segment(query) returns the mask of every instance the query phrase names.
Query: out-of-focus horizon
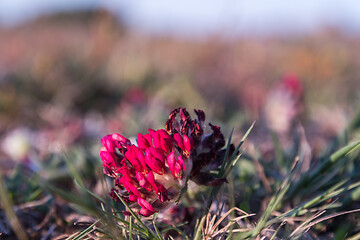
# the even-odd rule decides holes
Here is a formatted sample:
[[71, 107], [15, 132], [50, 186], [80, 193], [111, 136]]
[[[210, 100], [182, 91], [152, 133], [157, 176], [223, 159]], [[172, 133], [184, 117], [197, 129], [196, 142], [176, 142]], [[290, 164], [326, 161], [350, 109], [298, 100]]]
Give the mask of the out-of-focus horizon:
[[9, 27], [18, 25], [42, 15], [50, 15], [58, 12], [106, 9], [119, 18], [131, 28], [139, 29], [155, 34], [173, 34], [178, 36], [195, 37], [202, 37], [217, 33], [232, 37], [242, 35], [264, 35], [268, 34], [293, 35], [302, 35], [317, 31], [325, 27], [338, 29], [349, 34], [360, 34], [360, 3], [355, 1], [325, 0], [313, 1], [309, 0], [297, 2], [291, 2], [284, 0], [277, 0], [269, 2], [264, 0], [253, 1], [249, 0], [238, 1], [230, 0], [221, 1], [217, 0], [210, 1], [202, 0], [194, 2], [190, 1], [170, 2], [162, 0], [148, 1], [121, 1], [107, 0], [51, 1], [39, 0], [31, 1], [16, 0], [12, 1], [1, 1], [0, 6], [0, 26]]

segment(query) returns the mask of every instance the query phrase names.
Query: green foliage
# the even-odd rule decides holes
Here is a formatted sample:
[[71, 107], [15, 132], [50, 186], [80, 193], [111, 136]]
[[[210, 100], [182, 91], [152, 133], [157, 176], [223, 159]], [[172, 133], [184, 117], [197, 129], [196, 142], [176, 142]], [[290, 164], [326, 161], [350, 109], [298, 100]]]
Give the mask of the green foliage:
[[[109, 239], [145, 239], [162, 240], [171, 236], [186, 239], [253, 239], [263, 235], [271, 239], [298, 239], [313, 232], [321, 233], [320, 223], [326, 226], [329, 219], [335, 219], [333, 224], [329, 224], [337, 238], [349, 237], [356, 240], [359, 227], [356, 223], [358, 209], [354, 208], [354, 203], [359, 200], [360, 193], [359, 152], [360, 140], [339, 147], [339, 142], [323, 153], [308, 171], [303, 172], [302, 165], [305, 157], [295, 157], [290, 167], [288, 163], [297, 153], [285, 151], [273, 136], [277, 150], [276, 158], [270, 167], [256, 149], [245, 154], [240, 150], [254, 126], [254, 123], [245, 133], [233, 154], [229, 156], [233, 130], [229, 136], [223, 164], [211, 174], [219, 178], [226, 178], [229, 183], [218, 186], [195, 189], [191, 189], [191, 196], [184, 192], [182, 199], [178, 204], [179, 208], [195, 207], [197, 212], [192, 215], [193, 221], [178, 224], [168, 224], [162, 220], [163, 216], [156, 214], [151, 218], [140, 217], [120, 196], [121, 204], [115, 202], [107, 196], [108, 184], [99, 167], [100, 162], [96, 158], [80, 149], [74, 149], [65, 154], [49, 158], [49, 162], [43, 165], [39, 174], [33, 174], [29, 178], [20, 167], [5, 180], [7, 188], [6, 196], [17, 204], [33, 201], [42, 196], [60, 197], [78, 214], [92, 217], [94, 221], [68, 235], [68, 239], [104, 238]], [[336, 218], [346, 218], [347, 215], [353, 215], [353, 229], [341, 225], [336, 225]], [[51, 172], [58, 168], [58, 175], [41, 174], [45, 171]], [[94, 193], [94, 184], [102, 187], [100, 192]], [[296, 145], [292, 150], [298, 152], [301, 147]], [[254, 207], [257, 203], [262, 204], [265, 208]], [[18, 188], [25, 189], [21, 193], [14, 190]], [[299, 145], [300, 140], [293, 143]], [[63, 186], [64, 179], [68, 183]], [[122, 212], [129, 212], [130, 216]], [[336, 146], [339, 150], [333, 151]], [[206, 201], [200, 197], [205, 196]], [[277, 175], [272, 174], [277, 171]]]
[[18, 165], [15, 169], [12, 175], [8, 176], [5, 181], [9, 195], [10, 200], [15, 204], [19, 204], [33, 201], [37, 199], [43, 195], [43, 190], [39, 187], [38, 183], [34, 177], [31, 177], [30, 171], [22, 166], [23, 165]]

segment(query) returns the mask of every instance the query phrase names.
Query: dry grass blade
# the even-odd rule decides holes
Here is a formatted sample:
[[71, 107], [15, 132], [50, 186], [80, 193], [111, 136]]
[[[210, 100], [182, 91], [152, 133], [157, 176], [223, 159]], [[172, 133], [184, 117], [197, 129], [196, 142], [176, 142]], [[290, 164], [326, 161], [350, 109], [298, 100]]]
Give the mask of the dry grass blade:
[[[228, 232], [229, 228], [238, 221], [240, 221], [242, 219], [256, 215], [257, 214], [249, 214], [247, 215], [238, 217], [234, 219], [224, 227], [221, 229], [213, 233], [212, 237], [214, 237], [218, 235], [219, 234], [223, 233]], [[243, 232], [248, 231], [251, 229], [233, 229], [232, 232]]]
[[215, 230], [216, 226], [214, 226], [215, 221], [217, 216], [215, 215], [214, 215], [211, 220], [209, 224], [209, 229], [210, 227], [212, 231], [214, 228]]
[[[283, 221], [293, 225], [296, 223], [294, 222], [302, 222], [306, 220], [306, 218], [304, 217], [284, 217], [280, 219], [282, 219], [282, 221]], [[283, 214], [277, 211], [274, 211], [272, 214], [273, 216], [278, 217], [282, 215]], [[323, 210], [325, 209], [320, 209]]]
[[255, 154], [253, 158], [251, 159], [254, 161], [257, 171], [259, 175], [260, 179], [264, 186], [266, 191], [270, 194], [272, 192], [271, 185], [269, 181], [266, 176], [263, 166], [260, 163], [258, 157], [259, 157], [257, 153], [255, 152], [254, 147], [252, 144], [252, 150], [254, 153]]
[[313, 216], [307, 220], [305, 221], [292, 232], [289, 237], [292, 237], [302, 231], [300, 230], [303, 229], [305, 225], [306, 225], [310, 222], [322, 215], [327, 211], [324, 210], [322, 211], [321, 211], [317, 213]]
[[[205, 228], [202, 229], [202, 234], [203, 232], [204, 239], [212, 239], [216, 236], [223, 233], [227, 232], [230, 227], [231, 226], [238, 221], [244, 218], [250, 217], [256, 215], [254, 214], [249, 214], [242, 210], [236, 207], [234, 207], [229, 210], [223, 215], [221, 217], [215, 224], [215, 222], [217, 215], [214, 215], [210, 221], [211, 213], [208, 213], [207, 217], [206, 218]], [[244, 215], [230, 220], [230, 221], [226, 226], [218, 230], [217, 229], [220, 224], [225, 220], [225, 218], [229, 216], [233, 211], [241, 212], [240, 213]], [[241, 230], [239, 229], [235, 229], [234, 232], [237, 230]]]
[[256, 214], [249, 214], [242, 210], [236, 207], [234, 207], [232, 208], [223, 215], [217, 222], [214, 226], [213, 228], [215, 229], [230, 213], [236, 210], [237, 211], [243, 213], [241, 214], [245, 214], [245, 216], [241, 216], [240, 218], [242, 218], [252, 216]]
[[31, 208], [43, 205], [44, 204], [50, 200], [52, 199], [52, 197], [51, 195], [47, 195], [47, 196], [39, 200], [28, 202], [26, 202], [26, 203], [14, 206], [14, 210], [16, 211], [27, 208]]
[[360, 238], [360, 233], [359, 233], [357, 234], [356, 234], [346, 240], [359, 240]]
[[277, 234], [281, 228], [285, 225], [286, 225], [287, 222], [285, 221], [283, 221], [276, 230], [272, 236], [270, 240], [271, 240], [275, 239]]
[[[301, 225], [296, 229], [293, 232], [290, 236], [291, 237], [292, 237], [299, 233], [308, 231], [311, 227], [319, 223], [339, 216], [356, 212], [360, 212], [360, 209], [356, 209], [354, 210], [346, 211], [338, 213], [331, 214], [327, 216], [321, 218], [317, 220], [312, 222], [312, 220], [313, 220], [319, 216], [321, 214], [319, 214], [316, 216], [315, 216], [309, 221]], [[326, 212], [324, 211], [320, 213], [323, 214], [321, 213]], [[309, 224], [305, 226], [308, 222]]]

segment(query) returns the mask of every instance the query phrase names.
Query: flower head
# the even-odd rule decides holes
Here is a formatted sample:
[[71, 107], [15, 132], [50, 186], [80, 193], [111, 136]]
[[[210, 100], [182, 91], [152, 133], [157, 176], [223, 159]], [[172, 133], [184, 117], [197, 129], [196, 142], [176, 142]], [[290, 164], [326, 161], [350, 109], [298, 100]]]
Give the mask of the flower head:
[[200, 184], [206, 184], [223, 183], [220, 179], [215, 179], [202, 170], [205, 169], [210, 170], [221, 165], [219, 159], [223, 159], [224, 150], [221, 150], [225, 143], [224, 138], [219, 127], [209, 124], [212, 132], [206, 136], [204, 127], [205, 115], [203, 111], [199, 110], [195, 110], [198, 119], [192, 120], [185, 108], [179, 108], [172, 111], [166, 124], [164, 129], [155, 130], [151, 129], [145, 134], [138, 133], [136, 145], [122, 135], [115, 133], [111, 135], [104, 136], [101, 140], [103, 146], [100, 151], [100, 156], [102, 160], [104, 173], [115, 179], [115, 186], [110, 193], [115, 201], [119, 201], [118, 195], [127, 202], [143, 216], [149, 216], [173, 203], [179, 197], [181, 190], [185, 185], [187, 180], [191, 179]]
[[296, 75], [292, 74], [286, 74], [282, 79], [279, 85], [270, 91], [265, 105], [264, 111], [268, 126], [272, 130], [281, 135], [283, 135], [290, 132], [299, 117], [303, 111], [304, 104], [303, 101], [303, 96], [304, 92], [302, 84]]

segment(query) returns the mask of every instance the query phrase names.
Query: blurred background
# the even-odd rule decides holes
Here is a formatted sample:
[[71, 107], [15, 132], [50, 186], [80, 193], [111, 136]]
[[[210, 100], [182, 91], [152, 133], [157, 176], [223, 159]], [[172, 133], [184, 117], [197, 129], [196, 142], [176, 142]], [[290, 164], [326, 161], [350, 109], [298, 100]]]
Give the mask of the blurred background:
[[234, 127], [240, 131], [254, 121], [258, 121], [257, 131], [264, 135], [269, 130], [282, 134], [290, 132], [295, 122], [305, 128], [314, 144], [324, 145], [326, 140], [343, 131], [357, 111], [360, 100], [359, 82], [360, 62], [360, 3], [352, 1], [303, 1], [296, 3], [280, 0], [270, 2], [264, 1], [187, 1], [176, 3], [159, 0], [149, 2], [139, 1], [84, 0], [74, 1], [15, 0], [0, 2], [0, 129], [1, 143], [0, 162], [3, 169], [12, 169], [12, 162], [40, 162], [50, 153], [65, 151], [69, 146], [98, 144], [100, 137], [108, 133], [119, 132], [130, 137], [149, 128], [161, 128], [171, 109], [181, 106], [190, 109], [197, 108], [204, 109], [212, 121], [223, 124], [225, 133]]
[[[307, 158], [316, 157], [337, 135], [355, 128], [360, 123], [356, 119], [360, 104], [360, 2], [348, 0], [306, 0], [298, 2], [281, 0], [267, 1], [201, 0], [195, 1], [185, 0], [177, 2], [160, 0], [146, 1], [81, 0], [75, 1], [14, 0], [0, 2], [0, 169], [7, 177], [19, 163], [46, 178], [62, 178], [68, 173], [63, 169], [64, 161], [55, 157], [66, 154], [80, 169], [97, 168], [101, 173], [101, 163], [99, 158], [100, 138], [107, 134], [117, 132], [129, 137], [146, 132], [148, 128], [163, 128], [168, 115], [173, 108], [185, 107], [193, 114], [192, 109], [204, 109], [210, 122], [220, 125], [226, 136], [234, 126], [236, 143], [252, 122], [257, 121], [248, 141], [249, 152], [255, 146], [267, 162], [274, 158], [274, 135], [285, 149], [292, 146], [294, 136], [300, 134]], [[23, 177], [20, 173], [8, 181], [14, 205], [37, 199], [35, 187], [24, 185]], [[359, 138], [360, 134], [352, 131], [353, 137]], [[89, 170], [92, 180], [95, 171]]]

